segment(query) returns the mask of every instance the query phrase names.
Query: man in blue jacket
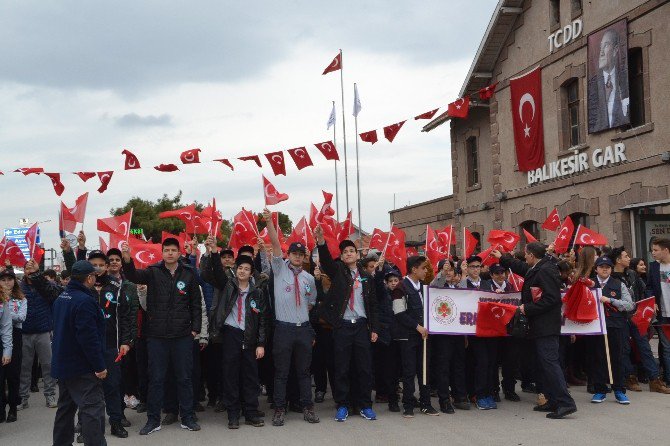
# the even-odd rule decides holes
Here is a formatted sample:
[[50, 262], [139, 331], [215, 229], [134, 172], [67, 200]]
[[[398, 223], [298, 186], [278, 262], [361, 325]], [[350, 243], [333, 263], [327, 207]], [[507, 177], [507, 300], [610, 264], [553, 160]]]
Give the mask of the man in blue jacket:
[[71, 445], [74, 440], [74, 418], [79, 407], [82, 435], [86, 445], [103, 446], [107, 444], [104, 437], [105, 427], [105, 412], [104, 393], [101, 380], [106, 378], [107, 372], [105, 365], [105, 322], [92, 289], [96, 281], [95, 269], [88, 261], [76, 261], [72, 268], [72, 277], [66, 289], [55, 301], [53, 307], [54, 323], [52, 365], [51, 371], [53, 378], [58, 379], [59, 391], [58, 407], [53, 427], [53, 446]]

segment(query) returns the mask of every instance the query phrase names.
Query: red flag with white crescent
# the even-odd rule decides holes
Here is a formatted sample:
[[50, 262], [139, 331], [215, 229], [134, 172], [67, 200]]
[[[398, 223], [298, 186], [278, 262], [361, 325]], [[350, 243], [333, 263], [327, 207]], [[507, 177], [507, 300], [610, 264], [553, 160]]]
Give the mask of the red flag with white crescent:
[[435, 231], [427, 224], [426, 237], [426, 241], [425, 250], [426, 256], [430, 262], [433, 267], [433, 271], [437, 271], [437, 266], [440, 260], [447, 258], [447, 256], [444, 248], [449, 245], [444, 245], [439, 241]]
[[182, 152], [180, 156], [180, 160], [181, 160], [183, 164], [200, 163], [199, 156], [200, 151], [201, 153], [201, 149], [197, 148], [193, 149], [192, 149]]
[[567, 216], [561, 226], [557, 234], [556, 238], [554, 242], [554, 253], [561, 254], [567, 252], [569, 247], [570, 241], [575, 230], [574, 225], [571, 218]]
[[197, 212], [194, 203], [185, 207], [173, 210], [161, 212], [159, 215], [159, 218], [177, 218], [184, 222], [186, 226], [186, 232], [190, 234], [194, 233], [194, 216]]
[[132, 209], [126, 213], [119, 216], [114, 216], [97, 220], [97, 229], [100, 231], [110, 233], [117, 233], [121, 235], [125, 238], [129, 237], [133, 210]]
[[487, 240], [490, 243], [494, 245], [499, 245], [503, 247], [506, 251], [511, 252], [520, 240], [520, 236], [514, 232], [502, 230], [490, 230]]
[[161, 172], [171, 172], [178, 171], [179, 169], [177, 165], [172, 163], [168, 163], [166, 164], [161, 164], [157, 166], [154, 166], [154, 169]]
[[127, 170], [137, 169], [141, 168], [140, 162], [139, 161], [137, 157], [131, 152], [127, 149], [124, 149], [121, 153], [125, 156], [124, 169]]
[[488, 100], [494, 95], [496, 86], [497, 86], [498, 82], [496, 82], [492, 84], [479, 90], [478, 94], [481, 100]]
[[262, 165], [260, 159], [258, 155], [252, 155], [248, 156], [245, 156], [237, 158], [242, 161], [253, 161], [259, 168], [263, 166]]
[[43, 173], [48, 177], [49, 177], [51, 181], [55, 191], [58, 196], [61, 196], [65, 189], [64, 185], [61, 181], [61, 177], [60, 173]]
[[8, 240], [4, 236], [0, 242], [0, 264], [4, 266], [7, 259], [12, 266], [23, 268], [25, 265], [26, 261], [25, 257], [23, 253], [13, 240]]
[[38, 223], [34, 223], [25, 235], [25, 239], [28, 246], [31, 259], [32, 260], [39, 264], [43, 256], [44, 251], [37, 243]]
[[234, 168], [230, 161], [227, 159], [217, 159], [213, 161], [220, 162], [225, 165], [229, 167], [233, 172], [234, 170]]
[[162, 260], [162, 245], [159, 243], [148, 243], [133, 237], [128, 240], [131, 251], [131, 256], [136, 268], [142, 269], [159, 262]]
[[342, 54], [341, 52], [337, 54], [337, 55], [333, 60], [325, 69], [322, 74], [323, 75], [334, 71], [341, 70], [342, 66]]
[[371, 130], [371, 131], [360, 133], [359, 135], [362, 141], [371, 143], [373, 146], [378, 140], [377, 131], [375, 130]]
[[471, 232], [467, 229], [464, 229], [464, 257], [467, 258], [473, 254], [477, 246], [478, 242], [477, 238], [473, 236]]
[[284, 155], [282, 151], [278, 151], [276, 152], [272, 152], [265, 154], [265, 156], [270, 164], [270, 165], [275, 176], [282, 175], [286, 176], [286, 170], [284, 158]]
[[538, 240], [528, 231], [524, 228], [523, 230], [526, 240], [527, 243], [537, 242]]
[[470, 96], [466, 96], [458, 99], [452, 103], [448, 104], [447, 112], [449, 117], [466, 119], [468, 115], [469, 111]]
[[550, 213], [541, 226], [544, 229], [551, 231], [557, 231], [561, 225], [561, 221], [560, 217], [556, 208], [554, 208]]
[[96, 190], [100, 193], [102, 193], [106, 191], [111, 180], [112, 176], [114, 172], [112, 171], [104, 171], [102, 172], [97, 172], [97, 175], [101, 183], [101, 186]]
[[290, 197], [287, 194], [281, 193], [277, 190], [275, 186], [262, 174], [265, 205], [274, 205], [286, 200]]
[[432, 119], [432, 117], [436, 114], [439, 109], [440, 108], [435, 108], [437, 109], [432, 110], [416, 116], [414, 118], [415, 120], [428, 119]]
[[96, 176], [96, 172], [74, 172], [81, 180], [85, 182], [92, 178]]
[[476, 330], [475, 332], [477, 337], [503, 337], [507, 335], [507, 325], [512, 319], [518, 307], [514, 305], [495, 302], [479, 302], [478, 305], [476, 321]]
[[518, 166], [520, 171], [525, 172], [540, 168], [545, 164], [545, 152], [543, 134], [542, 97], [542, 83], [541, 68], [539, 67], [522, 76], [510, 80], [511, 110], [512, 114], [515, 146]]
[[574, 244], [583, 246], [587, 245], [600, 246], [605, 246], [609, 244], [607, 238], [603, 235], [586, 227], [582, 225], [579, 225], [575, 234], [575, 240]]
[[339, 156], [336, 149], [335, 144], [331, 141], [324, 142], [315, 144], [318, 150], [322, 153], [326, 160], [339, 160]]
[[402, 121], [388, 126], [383, 127], [384, 134], [386, 138], [389, 142], [393, 142], [397, 134], [400, 130], [406, 121]]
[[293, 160], [299, 171], [306, 167], [314, 165], [305, 147], [299, 147], [287, 150], [289, 154]]
[[14, 172], [18, 172], [23, 174], [25, 176], [32, 174], [38, 174], [38, 175], [44, 172], [44, 169], [40, 167], [26, 167], [24, 168], [20, 168], [15, 170]]
[[310, 252], [315, 248], [316, 244], [313, 234], [311, 229], [307, 223], [305, 217], [302, 217], [296, 226], [294, 227], [292, 232], [286, 241], [286, 244], [289, 245], [294, 242], [298, 242], [304, 244], [306, 247], [308, 252]]
[[646, 336], [650, 324], [655, 315], [655, 303], [656, 305], [655, 297], [652, 297], [638, 301], [635, 313], [632, 318], [632, 322], [637, 326], [639, 332], [642, 336]]

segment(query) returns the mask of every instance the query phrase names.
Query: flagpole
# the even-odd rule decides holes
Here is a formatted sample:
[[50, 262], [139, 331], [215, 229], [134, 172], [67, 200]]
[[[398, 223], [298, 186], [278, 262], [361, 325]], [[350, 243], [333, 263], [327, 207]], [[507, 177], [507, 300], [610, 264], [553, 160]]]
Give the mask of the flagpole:
[[343, 62], [342, 51], [340, 48], [340, 66], [341, 88], [342, 110], [343, 139], [344, 155], [345, 193], [346, 210], [348, 213], [349, 209], [348, 179], [347, 156], [346, 133], [345, 118], [344, 99], [343, 76]]
[[131, 208], [130, 213], [130, 217], [129, 219], [127, 231], [128, 231], [126, 241], [127, 244], [129, 242], [129, 238], [131, 227], [132, 218], [133, 214], [133, 208]]
[[574, 234], [574, 238], [572, 244], [567, 248], [569, 248], [567, 252], [574, 248], [575, 243], [579, 234], [579, 229], [580, 231], [581, 224], [579, 224]]
[[390, 226], [390, 229], [388, 234], [386, 243], [382, 252], [382, 256], [386, 257], [385, 256], [385, 253], [389, 243], [394, 223], [393, 221]]
[[[355, 141], [356, 163], [356, 172], [357, 194], [358, 223], [359, 238], [363, 239], [362, 238], [361, 208], [360, 180], [359, 159], [359, 146], [358, 139], [357, 118], [358, 112], [354, 113], [355, 121]], [[358, 84], [354, 83], [354, 90], [357, 91], [357, 85]], [[356, 107], [356, 104], [353, 105]]]
[[[338, 177], [337, 160], [334, 160], [335, 176], [335, 185], [336, 195], [335, 193], [336, 201], [336, 215], [338, 222], [339, 220], [339, 194]], [[333, 142], [335, 146], [337, 146], [336, 137], [336, 125], [333, 125]], [[332, 101], [333, 107], [333, 109], [335, 105], [335, 101]]]

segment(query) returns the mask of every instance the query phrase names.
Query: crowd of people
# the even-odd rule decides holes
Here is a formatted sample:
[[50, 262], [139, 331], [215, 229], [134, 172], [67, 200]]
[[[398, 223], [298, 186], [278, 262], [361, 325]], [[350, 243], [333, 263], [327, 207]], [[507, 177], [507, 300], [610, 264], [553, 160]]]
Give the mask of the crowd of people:
[[[630, 258], [625, 248], [586, 247], [557, 256], [552, 247], [534, 241], [517, 253], [490, 252], [498, 263], [485, 267], [480, 256], [442, 258], [435, 270], [423, 255], [408, 257], [405, 276], [379, 252], [370, 251], [347, 239], [339, 244], [340, 258], [333, 258], [320, 227], [315, 228], [316, 249], [310, 253], [302, 242], [293, 242], [284, 253], [274, 224], [267, 224], [271, 245], [245, 246], [236, 251], [218, 247], [215, 239], [208, 236], [201, 256], [195, 240], [183, 247], [174, 237], [163, 240], [161, 261], [144, 269], [135, 268], [128, 243], [108, 251], [88, 250], [83, 231], [74, 247], [64, 238], [61, 245], [67, 269], [58, 276], [28, 260], [20, 280], [8, 264], [0, 272], [0, 422], [16, 422], [19, 410], [29, 410], [29, 400], [41, 375], [46, 407], [56, 408], [52, 443], [57, 446], [78, 443], [104, 445], [107, 421], [113, 437], [128, 438], [126, 410], [148, 414], [139, 435], [148, 435], [176, 422], [189, 431], [200, 431], [197, 414], [207, 409], [226, 414], [228, 429], [265, 425], [266, 416], [258, 400], [264, 395], [272, 408], [267, 421], [276, 427], [287, 424], [287, 411], [301, 413], [306, 423], [319, 423], [326, 412], [340, 423], [355, 413], [368, 421], [378, 418], [372, 403], [381, 404], [409, 419], [417, 413], [430, 416], [470, 409], [495, 410], [500, 402], [518, 403], [518, 390], [536, 395], [534, 411], [546, 412], [548, 418], [564, 418], [578, 410], [568, 388], [586, 385], [594, 403], [603, 403], [611, 392], [619, 405], [631, 404], [627, 391], [642, 391], [640, 383], [648, 383], [649, 391], [670, 394], [670, 341], [661, 327], [670, 322], [670, 239], [656, 238], [651, 243], [652, 263]], [[429, 334], [424, 319], [424, 286], [476, 289], [501, 293], [517, 291], [508, 280], [510, 271], [524, 278], [518, 315], [527, 321], [527, 336], [491, 338]], [[560, 336], [562, 293], [572, 287], [599, 287], [609, 336]], [[653, 295], [656, 299], [655, 316], [648, 333], [641, 333], [631, 321], [637, 302]], [[648, 338], [658, 335], [660, 362], [656, 361]], [[324, 401], [329, 388], [336, 408], [316, 408]], [[271, 223], [271, 213], [264, 211], [264, 220]]]

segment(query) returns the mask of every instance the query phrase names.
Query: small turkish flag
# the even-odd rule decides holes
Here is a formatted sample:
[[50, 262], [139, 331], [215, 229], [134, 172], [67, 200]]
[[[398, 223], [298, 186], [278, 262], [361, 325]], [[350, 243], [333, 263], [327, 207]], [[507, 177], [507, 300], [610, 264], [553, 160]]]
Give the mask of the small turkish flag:
[[556, 208], [554, 208], [548, 216], [541, 226], [542, 228], [551, 231], [556, 231], [560, 228], [561, 224], [560, 217]]
[[402, 121], [385, 127], [384, 128], [384, 134], [386, 138], [389, 142], [393, 142], [397, 134], [403, 125], [406, 121]]
[[447, 258], [449, 246], [441, 243], [437, 236], [435, 231], [427, 224], [425, 252], [428, 259], [433, 267], [434, 271], [437, 271], [437, 266], [440, 260]]
[[342, 53], [340, 52], [326, 68], [323, 72], [322, 75], [324, 75], [330, 72], [336, 71], [341, 69], [342, 67]]
[[76, 175], [79, 176], [80, 179], [85, 182], [92, 178], [96, 176], [96, 173], [94, 172], [75, 172]]
[[598, 319], [598, 301], [594, 295], [588, 287], [594, 285], [590, 279], [580, 278], [572, 284], [563, 298], [564, 310], [563, 315], [569, 320], [580, 323], [588, 323]]
[[414, 118], [415, 120], [426, 119], [430, 119], [436, 114], [439, 109], [440, 108], [437, 108], [435, 109], [416, 116]]
[[31, 259], [32, 260], [39, 264], [43, 256], [44, 251], [37, 243], [38, 223], [34, 223], [25, 235], [25, 240], [28, 246]]
[[306, 247], [308, 252], [312, 251], [316, 245], [314, 237], [312, 231], [307, 223], [305, 217], [302, 217], [298, 223], [294, 228], [292, 232], [286, 241], [289, 246], [292, 243], [297, 242], [302, 243]]
[[495, 249], [499, 249], [499, 245], [491, 245], [490, 247], [483, 251], [482, 251], [476, 255], [481, 258], [482, 262], [482, 265], [486, 266], [490, 266], [494, 265], [499, 261], [495, 257], [491, 255], [491, 252]]
[[501, 245], [506, 251], [511, 252], [520, 240], [520, 236], [514, 232], [501, 230], [490, 230], [487, 240], [490, 243], [496, 245]]
[[125, 160], [124, 169], [127, 170], [137, 169], [141, 168], [141, 166], [137, 157], [133, 153], [126, 149], [124, 149], [121, 153], [126, 156]]
[[517, 292], [521, 292], [523, 287], [524, 282], [524, 278], [521, 276], [514, 273], [510, 269], [508, 270], [509, 274], [508, 279], [513, 287], [514, 291]]
[[507, 326], [513, 318], [518, 307], [514, 305], [495, 302], [479, 302], [478, 307], [476, 321], [476, 337], [503, 337], [507, 335]]
[[44, 175], [48, 176], [51, 180], [55, 191], [58, 196], [61, 196], [65, 189], [65, 188], [61, 181], [60, 177], [60, 173], [44, 173]]
[[314, 165], [305, 147], [298, 147], [300, 148], [289, 149], [288, 152], [295, 164], [299, 171], [300, 169], [310, 166]]
[[449, 117], [460, 118], [467, 118], [469, 110], [470, 96], [466, 96], [458, 99], [454, 102], [449, 104], [447, 112]]
[[199, 152], [201, 152], [201, 149], [197, 148], [193, 149], [182, 152], [180, 156], [180, 160], [181, 160], [183, 164], [200, 163], [199, 156]]
[[608, 245], [608, 241], [605, 236], [582, 225], [579, 225], [575, 234], [575, 245], [584, 245], [603, 246]]
[[471, 232], [467, 229], [464, 229], [464, 257], [467, 258], [473, 254], [477, 246], [478, 242], [477, 238], [473, 236]]
[[636, 310], [631, 320], [637, 327], [639, 332], [642, 336], [646, 336], [650, 324], [655, 315], [655, 297], [651, 297], [646, 299], [638, 301]]
[[571, 219], [568, 215], [562, 224], [554, 242], [554, 249], [555, 253], [560, 254], [564, 253], [568, 251], [569, 244], [575, 229]]
[[487, 100], [491, 98], [494, 94], [496, 86], [497, 86], [498, 82], [495, 82], [495, 83], [488, 86], [479, 90], [479, 96], [481, 100]]
[[381, 252], [384, 248], [386, 241], [388, 237], [388, 233], [377, 228], [374, 228], [373, 232], [371, 236], [369, 245], [369, 249], [375, 249]]
[[393, 227], [389, 233], [386, 246], [386, 250], [384, 253], [385, 257], [390, 261], [395, 264], [404, 277], [407, 273], [406, 263], [407, 257], [407, 253], [405, 247], [405, 232], [399, 228]]
[[105, 171], [103, 172], [97, 172], [97, 175], [101, 182], [101, 185], [97, 190], [100, 194], [106, 191], [111, 179], [114, 172], [112, 171]]
[[23, 268], [25, 265], [26, 261], [25, 257], [23, 253], [13, 240], [8, 240], [4, 236], [0, 242], [0, 264], [4, 266], [7, 259], [12, 266]]
[[284, 159], [284, 155], [282, 151], [276, 151], [278, 152], [273, 152], [265, 154], [265, 156], [269, 162], [275, 176], [280, 175], [286, 175], [286, 171]]
[[523, 229], [523, 232], [525, 236], [527, 244], [528, 243], [536, 242], [538, 241], [530, 232], [525, 229]]
[[542, 91], [541, 68], [539, 67], [522, 76], [509, 80], [510, 88], [511, 106], [515, 146], [518, 166], [520, 171], [525, 172], [540, 168], [545, 164], [545, 152], [543, 136]]
[[331, 140], [326, 142], [315, 144], [315, 145], [319, 151], [323, 154], [326, 160], [339, 160], [338, 154], [334, 144]]
[[99, 237], [99, 245], [101, 250], [105, 253], [109, 250], [108, 246], [104, 239], [100, 236]]
[[233, 166], [228, 159], [217, 159], [213, 161], [220, 162], [225, 165], [229, 167], [230, 169], [234, 171], [234, 167]]
[[106, 232], [111, 234], [115, 233], [127, 238], [129, 235], [133, 209], [122, 215], [99, 219], [97, 221], [97, 228], [99, 231]]
[[161, 164], [157, 166], [154, 166], [154, 169], [163, 172], [173, 172], [179, 170], [178, 166], [174, 164], [168, 163], [170, 164]]
[[[134, 237], [127, 239], [131, 249], [131, 256], [136, 267], [139, 268], [145, 268], [162, 260], [162, 245], [159, 243], [148, 243]], [[183, 290], [179, 290], [180, 292], [184, 292]]]
[[186, 232], [191, 233], [195, 232], [194, 216], [198, 213], [196, 209], [194, 203], [185, 207], [173, 210], [161, 212], [158, 216], [160, 218], [168, 218], [172, 217], [177, 218], [184, 222], [186, 226]]
[[371, 130], [373, 131], [364, 132], [359, 134], [360, 137], [362, 141], [372, 143], [370, 144], [375, 144], [378, 140], [377, 131], [375, 130]]
[[287, 194], [279, 193], [273, 184], [262, 174], [264, 195], [266, 205], [274, 205], [286, 200], [290, 197]]
[[262, 167], [260, 160], [258, 155], [254, 155], [252, 156], [248, 156], [240, 157], [237, 159], [244, 161], [253, 161], [259, 168]]
[[40, 167], [35, 167], [37, 168], [20, 168], [15, 170], [14, 172], [19, 172], [23, 174], [25, 176], [32, 174], [39, 174], [44, 172], [44, 169]]

